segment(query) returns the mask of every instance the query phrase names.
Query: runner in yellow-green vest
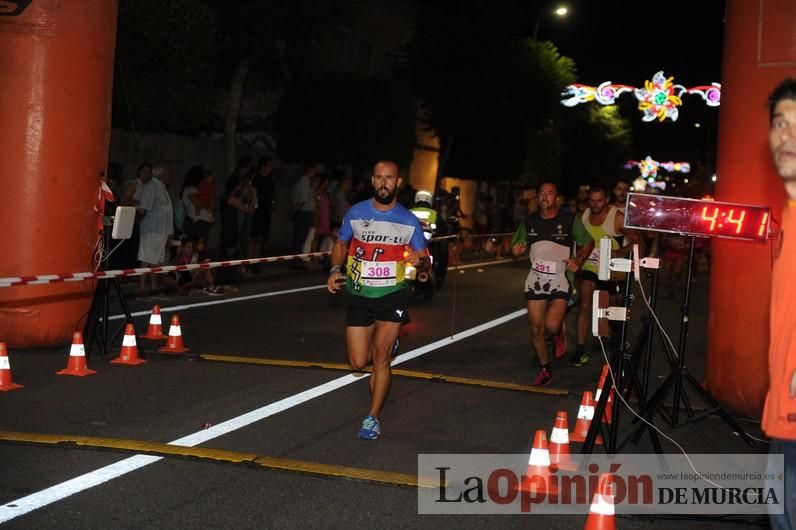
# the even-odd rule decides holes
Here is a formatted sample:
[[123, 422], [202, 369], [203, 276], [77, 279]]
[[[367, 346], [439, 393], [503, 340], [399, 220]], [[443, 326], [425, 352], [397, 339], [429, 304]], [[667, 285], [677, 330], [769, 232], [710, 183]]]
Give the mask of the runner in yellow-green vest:
[[[624, 213], [614, 206], [609, 206], [607, 189], [601, 185], [592, 185], [589, 189], [588, 202], [590, 207], [581, 215], [582, 225], [594, 241], [595, 245], [582, 269], [581, 276], [580, 300], [577, 331], [577, 347], [568, 364], [580, 367], [589, 361], [589, 354], [586, 347], [592, 315], [592, 296], [595, 289], [606, 290], [612, 295], [619, 293], [617, 281], [622, 280], [622, 274], [612, 273], [611, 281], [602, 281], [598, 279], [599, 261], [599, 241], [608, 235], [611, 239], [613, 257], [628, 257], [634, 244], [638, 243], [643, 254], [643, 242], [637, 232], [624, 229]], [[623, 247], [622, 241], [627, 242]]]
[[431, 233], [436, 230], [437, 216], [437, 212], [432, 208], [433, 196], [429, 191], [421, 190], [415, 194], [414, 200], [415, 204], [410, 210], [420, 221], [423, 228]]

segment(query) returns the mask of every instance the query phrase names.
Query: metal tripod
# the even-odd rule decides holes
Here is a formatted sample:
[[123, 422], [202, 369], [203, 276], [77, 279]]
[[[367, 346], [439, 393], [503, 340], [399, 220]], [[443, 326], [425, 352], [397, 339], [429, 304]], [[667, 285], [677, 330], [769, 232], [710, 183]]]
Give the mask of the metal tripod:
[[[631, 269], [627, 274], [624, 287], [624, 299], [626, 311], [626, 316], [622, 321], [618, 351], [612, 353], [609, 358], [609, 365], [613, 378], [609, 374], [604, 384], [603, 389], [597, 403], [587, 436], [581, 450], [581, 454], [592, 454], [599, 430], [603, 430], [602, 419], [604, 415], [608, 400], [613, 390], [627, 400], [631, 400], [631, 395], [636, 395], [642, 414], [649, 414], [649, 407], [645, 394], [646, 376], [645, 385], [641, 384], [635, 364], [634, 356], [627, 339], [629, 332], [629, 317], [634, 298], [631, 289], [634, 274]], [[606, 424], [607, 435], [604, 441], [606, 453], [613, 454], [617, 452], [617, 441], [620, 424], [620, 404], [615, 401], [610, 420], [610, 424]], [[651, 430], [649, 434], [655, 451], [659, 454], [663, 453], [657, 431]]]
[[[127, 323], [132, 323], [140, 357], [145, 357], [145, 352], [143, 348], [128, 304], [123, 293], [117, 277], [99, 279], [95, 289], [90, 309], [85, 323], [83, 332], [86, 355], [90, 355], [95, 344], [100, 355], [107, 355], [110, 345], [117, 339], [124, 329]], [[125, 318], [120, 327], [110, 336], [110, 330], [109, 311], [111, 295], [111, 289], [113, 289], [121, 305]], [[104, 217], [102, 229], [100, 235], [104, 249], [108, 249], [111, 241], [110, 226], [112, 226], [112, 217]], [[101, 260], [99, 270], [104, 270], [105, 262]]]
[[[683, 304], [681, 308], [681, 324], [676, 361], [672, 367], [672, 371], [652, 396], [649, 401], [649, 408], [641, 414], [647, 421], [651, 421], [655, 412], [659, 412], [673, 428], [693, 423], [705, 417], [716, 414], [738, 435], [742, 437], [749, 446], [754, 447], [755, 443], [737, 422], [718, 403], [712, 396], [691, 374], [686, 366], [686, 348], [691, 298], [691, 288], [695, 255], [695, 236], [689, 236], [690, 244], [689, 250], [687, 276]], [[689, 386], [711, 407], [696, 415], [685, 392], [684, 384]], [[643, 433], [649, 426], [645, 423], [640, 423], [636, 428], [632, 436], [634, 442], [638, 441]], [[664, 402], [666, 395], [673, 388], [671, 412], [667, 411]], [[681, 400], [689, 417], [684, 423], [679, 421], [680, 406]]]

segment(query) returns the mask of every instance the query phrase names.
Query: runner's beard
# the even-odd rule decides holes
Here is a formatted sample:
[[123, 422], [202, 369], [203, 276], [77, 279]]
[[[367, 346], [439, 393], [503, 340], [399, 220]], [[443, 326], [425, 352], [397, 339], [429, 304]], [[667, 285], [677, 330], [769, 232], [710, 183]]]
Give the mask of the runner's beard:
[[[387, 188], [383, 187], [377, 190], [374, 196], [375, 200], [381, 204], [386, 205], [392, 203], [395, 198], [397, 194], [397, 188], [390, 193]], [[380, 192], [383, 190], [387, 190], [388, 192], [386, 196], [382, 196]]]

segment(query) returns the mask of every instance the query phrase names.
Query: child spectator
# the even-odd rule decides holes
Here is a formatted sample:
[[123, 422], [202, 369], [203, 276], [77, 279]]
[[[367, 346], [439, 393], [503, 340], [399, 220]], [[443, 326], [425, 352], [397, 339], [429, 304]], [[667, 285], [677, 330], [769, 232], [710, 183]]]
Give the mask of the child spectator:
[[[223, 294], [223, 291], [215, 285], [213, 273], [212, 269], [197, 269], [189, 271], [179, 271], [177, 280], [178, 288], [183, 292], [188, 289], [193, 288], [200, 288], [205, 293], [212, 296], [217, 296]], [[204, 239], [200, 238], [195, 241], [185, 239], [178, 250], [176, 261], [176, 265], [184, 265], [201, 263], [211, 261], [205, 257], [205, 243]]]

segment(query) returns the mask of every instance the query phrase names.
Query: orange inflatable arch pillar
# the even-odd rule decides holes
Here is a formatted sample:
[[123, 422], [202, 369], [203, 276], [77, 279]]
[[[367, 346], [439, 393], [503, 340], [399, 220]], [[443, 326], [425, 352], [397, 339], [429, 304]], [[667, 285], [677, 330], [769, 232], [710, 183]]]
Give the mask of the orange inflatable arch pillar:
[[[98, 196], [99, 176], [107, 166], [118, 0], [0, 0], [0, 173], [2, 200], [0, 207], [0, 278], [92, 270], [92, 251], [97, 240], [97, 214], [93, 209]], [[0, 288], [0, 338], [12, 348], [41, 347], [68, 342], [90, 305], [94, 285], [88, 281]]]
[[[719, 123], [716, 200], [772, 206], [773, 219], [779, 219], [784, 199], [783, 185], [774, 170], [768, 146], [769, 125], [767, 99], [774, 87], [785, 77], [796, 77], [796, 4], [791, 0], [728, 0], [727, 5], [723, 59], [722, 95]], [[772, 245], [719, 240], [713, 240], [712, 255], [706, 381], [709, 390], [725, 405], [748, 416], [759, 417], [768, 386], [767, 354], [772, 257]]]

